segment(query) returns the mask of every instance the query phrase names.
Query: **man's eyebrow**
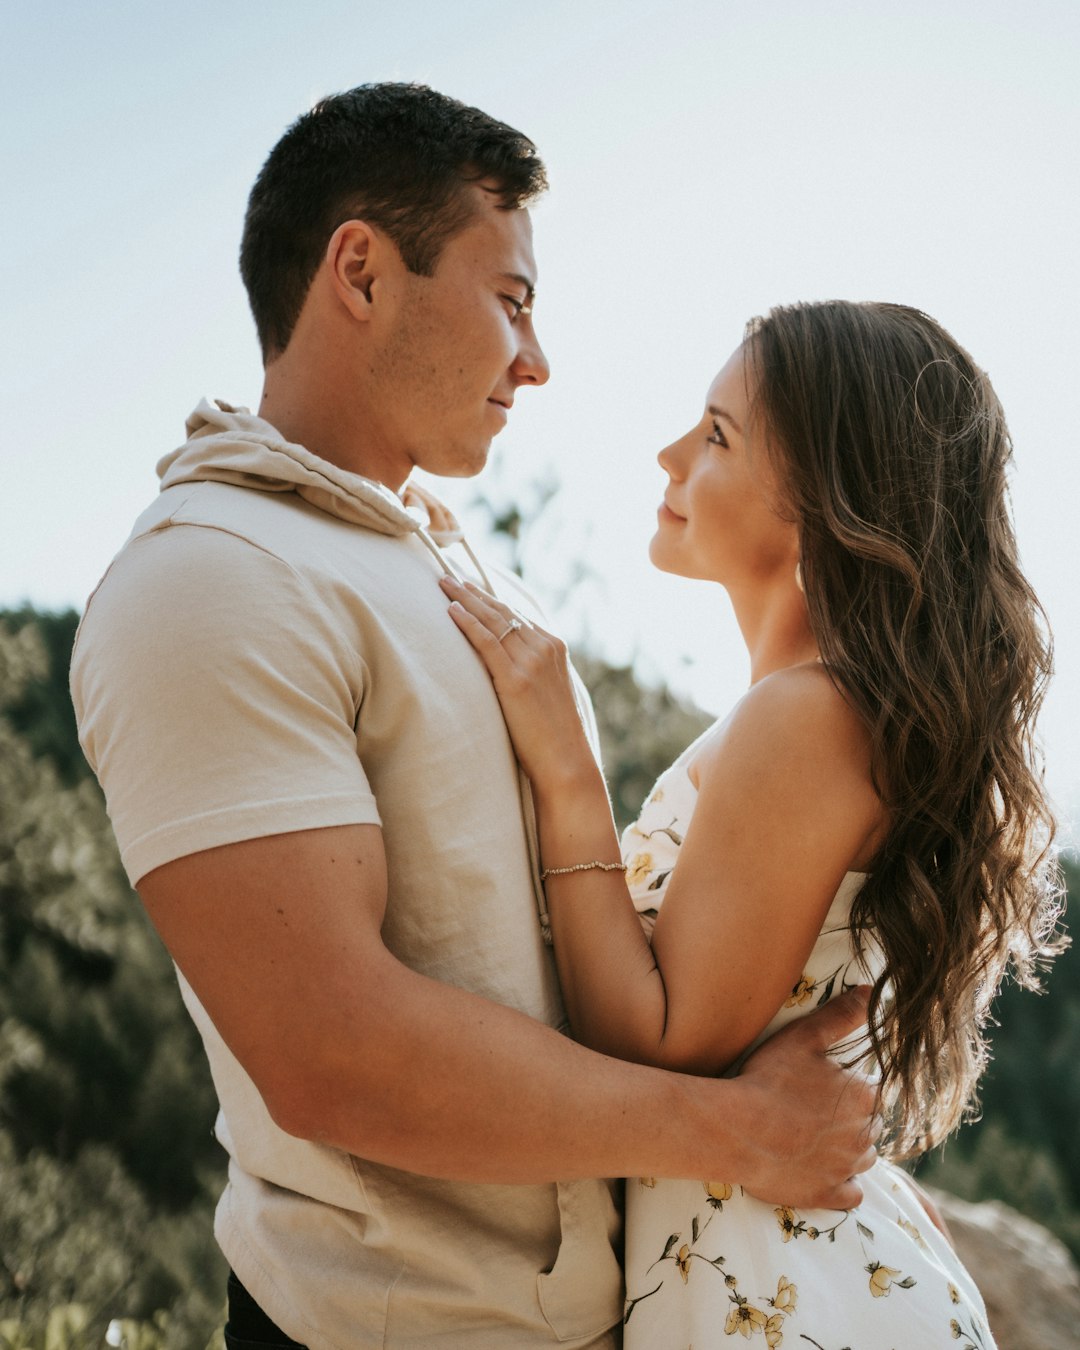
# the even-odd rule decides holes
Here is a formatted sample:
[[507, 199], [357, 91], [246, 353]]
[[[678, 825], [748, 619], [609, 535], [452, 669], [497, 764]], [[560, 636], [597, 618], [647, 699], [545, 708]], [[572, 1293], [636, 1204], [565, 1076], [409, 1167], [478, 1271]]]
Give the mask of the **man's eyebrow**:
[[513, 273], [508, 273], [500, 274], [500, 279], [517, 283], [521, 285], [525, 290], [526, 294], [526, 301], [531, 304], [535, 300], [536, 294], [536, 289], [532, 281], [527, 277], [521, 274]]
[[709, 405], [707, 411], [711, 416], [724, 418], [734, 428], [737, 433], [742, 434], [742, 429], [733, 417], [724, 409], [714, 405]]

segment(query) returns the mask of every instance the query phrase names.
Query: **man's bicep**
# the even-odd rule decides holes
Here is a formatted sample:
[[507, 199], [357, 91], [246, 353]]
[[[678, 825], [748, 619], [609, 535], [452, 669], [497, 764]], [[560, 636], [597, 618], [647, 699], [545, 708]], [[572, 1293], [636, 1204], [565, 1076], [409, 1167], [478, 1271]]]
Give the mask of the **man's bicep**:
[[288, 1116], [293, 1095], [304, 1090], [305, 1078], [329, 1047], [354, 1035], [357, 985], [377, 981], [390, 958], [379, 936], [386, 903], [386, 863], [381, 830], [376, 825], [352, 825], [269, 836], [221, 846], [174, 860], [143, 876], [137, 888], [155, 928], [223, 1039], [259, 1088], [272, 1114]]
[[104, 790], [124, 865], [132, 882], [172, 860], [243, 840], [326, 827], [379, 823], [378, 807], [357, 752], [356, 717], [366, 691], [366, 671], [355, 635], [336, 609], [287, 564], [242, 539], [208, 527], [175, 526], [135, 540], [118, 558], [87, 610], [72, 668], [72, 686], [84, 744]]

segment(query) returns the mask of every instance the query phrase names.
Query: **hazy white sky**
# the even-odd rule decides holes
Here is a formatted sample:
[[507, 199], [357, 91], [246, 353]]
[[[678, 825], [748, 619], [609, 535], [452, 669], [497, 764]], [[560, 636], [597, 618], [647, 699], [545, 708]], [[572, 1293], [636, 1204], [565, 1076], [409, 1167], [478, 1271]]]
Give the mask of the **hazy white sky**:
[[[1009, 414], [1017, 453], [1014, 493], [1023, 556], [1057, 633], [1059, 674], [1044, 720], [1050, 782], [1068, 815], [1080, 817], [1080, 475], [1074, 442], [1079, 358], [1080, 7], [1073, 0], [852, 2], [694, 3], [690, 0], [538, 0], [534, 3], [197, 0], [179, 4], [7, 2], [0, 11], [0, 42], [7, 53], [0, 123], [4, 416], [0, 437], [6, 490], [0, 498], [0, 604], [80, 605], [155, 487], [154, 460], [182, 439], [184, 418], [202, 394], [256, 404], [261, 369], [235, 261], [245, 197], [265, 154], [287, 124], [319, 95], [375, 79], [419, 79], [476, 104], [532, 135], [548, 163], [554, 189], [535, 217], [541, 284], [536, 323], [554, 369], [549, 387], [521, 396], [482, 488], [498, 498], [527, 498], [534, 479], [553, 474], [563, 486], [534, 533], [527, 561], [535, 583], [562, 598], [562, 622], [611, 657], [631, 659], [718, 711], [738, 695], [747, 677], [743, 652], [722, 593], [651, 573], [644, 555], [663, 481], [654, 454], [696, 418], [709, 380], [738, 341], [745, 319], [775, 303], [835, 296], [913, 302], [942, 320], [990, 372]], [[457, 484], [446, 496], [482, 532], [476, 484]]]

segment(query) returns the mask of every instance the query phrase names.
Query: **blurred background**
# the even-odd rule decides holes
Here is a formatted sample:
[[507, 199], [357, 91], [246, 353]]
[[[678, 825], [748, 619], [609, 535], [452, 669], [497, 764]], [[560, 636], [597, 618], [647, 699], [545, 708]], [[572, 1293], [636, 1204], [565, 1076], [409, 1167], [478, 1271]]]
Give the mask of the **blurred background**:
[[[1021, 554], [1056, 634], [1058, 675], [1042, 720], [1048, 776], [1071, 848], [1080, 816], [1080, 536], [1073, 525], [1080, 488], [1073, 402], [1080, 359], [1078, 204], [1080, 9], [1069, 0], [875, 3], [829, 0], [724, 3], [540, 0], [529, 7], [490, 3], [198, 0], [176, 6], [42, 1], [0, 7], [0, 42], [7, 53], [0, 129], [3, 422], [0, 575], [0, 1339], [35, 1346], [51, 1316], [64, 1345], [114, 1343], [202, 1348], [220, 1319], [220, 1267], [206, 1232], [222, 1162], [209, 1134], [214, 1102], [164, 960], [121, 876], [100, 801], [75, 744], [64, 674], [75, 621], [87, 595], [155, 489], [154, 461], [183, 439], [184, 419], [202, 395], [257, 405], [262, 371], [235, 259], [247, 192], [267, 152], [289, 121], [324, 94], [376, 79], [420, 80], [495, 114], [537, 140], [553, 186], [534, 214], [540, 281], [535, 323], [554, 370], [548, 388], [521, 396], [483, 478], [438, 486], [478, 543], [522, 571], [579, 651], [604, 724], [609, 772], [623, 818], [635, 812], [657, 771], [746, 686], [746, 658], [722, 593], [650, 572], [645, 553], [664, 481], [654, 455], [698, 417], [707, 384], [739, 340], [745, 320], [779, 302], [834, 297], [911, 302], [939, 318], [989, 371], [1008, 413], [1017, 452], [1012, 484]], [[1080, 992], [1072, 953], [1057, 963], [1047, 998], [1006, 991], [982, 1121], [927, 1165], [927, 1175], [972, 1200], [998, 1196], [1046, 1223], [1080, 1255]]]

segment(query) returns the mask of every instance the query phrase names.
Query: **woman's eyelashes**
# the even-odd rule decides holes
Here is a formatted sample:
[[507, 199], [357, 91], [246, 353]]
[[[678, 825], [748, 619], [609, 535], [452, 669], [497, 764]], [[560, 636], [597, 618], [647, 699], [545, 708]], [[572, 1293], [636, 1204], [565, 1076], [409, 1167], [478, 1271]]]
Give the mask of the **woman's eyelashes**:
[[712, 428], [711, 434], [707, 436], [707, 440], [712, 443], [725, 448], [729, 448], [718, 418], [713, 417], [711, 422]]

